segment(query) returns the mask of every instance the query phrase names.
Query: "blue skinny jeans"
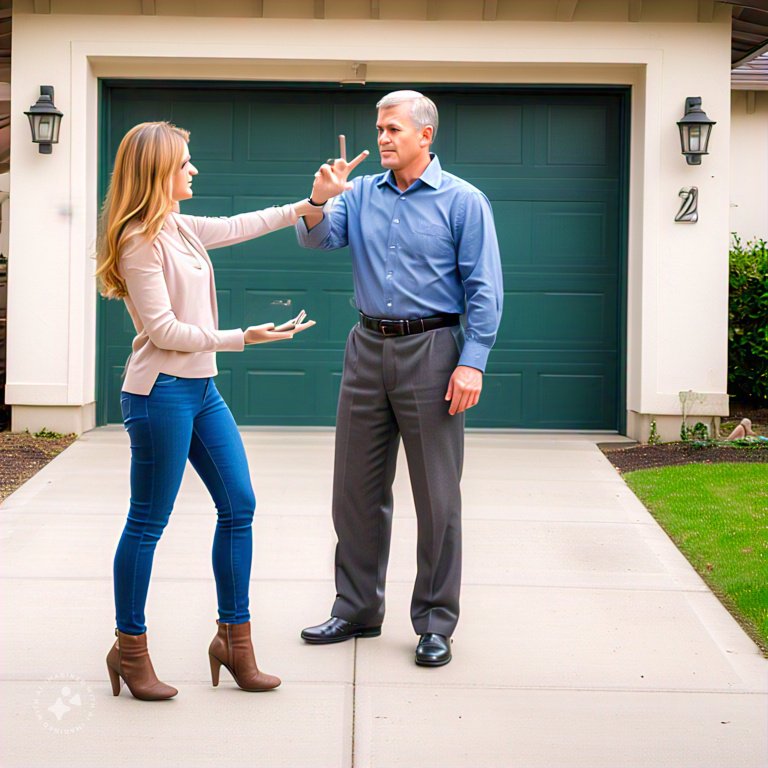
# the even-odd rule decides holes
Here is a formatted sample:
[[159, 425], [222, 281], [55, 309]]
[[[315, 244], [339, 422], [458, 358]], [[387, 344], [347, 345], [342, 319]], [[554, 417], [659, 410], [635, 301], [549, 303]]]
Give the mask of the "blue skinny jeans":
[[255, 507], [255, 500], [243, 443], [231, 413], [211, 378], [189, 379], [160, 374], [149, 396], [121, 393], [122, 413], [131, 444], [130, 505], [127, 521], [116, 551], [113, 570], [117, 629], [128, 634], [143, 634], [146, 630], [144, 613], [155, 549], [171, 514], [188, 458], [208, 489], [217, 508], [217, 523], [213, 543], [212, 561], [217, 593], [219, 621], [235, 624], [249, 621], [249, 584], [252, 556], [252, 523]]

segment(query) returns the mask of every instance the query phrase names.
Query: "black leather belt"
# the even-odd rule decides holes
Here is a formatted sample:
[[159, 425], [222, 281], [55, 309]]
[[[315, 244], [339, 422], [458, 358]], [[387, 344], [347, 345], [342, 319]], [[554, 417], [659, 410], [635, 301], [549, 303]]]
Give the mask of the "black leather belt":
[[450, 327], [458, 325], [460, 321], [460, 314], [450, 314], [412, 319], [383, 319], [370, 317], [360, 312], [360, 325], [364, 328], [379, 333], [384, 336], [402, 336], [411, 335], [446, 327]]

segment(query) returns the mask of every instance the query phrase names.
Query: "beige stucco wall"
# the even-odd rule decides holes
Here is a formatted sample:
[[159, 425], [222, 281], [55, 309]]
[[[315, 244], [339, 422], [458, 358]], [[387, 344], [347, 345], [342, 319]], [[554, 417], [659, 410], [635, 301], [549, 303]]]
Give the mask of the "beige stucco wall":
[[[641, 438], [651, 416], [680, 415], [679, 391], [691, 389], [704, 394], [700, 411], [714, 415], [726, 413], [727, 274], [730, 93], [729, 80], [729, 10], [716, 7], [713, 22], [696, 23], [696, 2], [649, 4], [659, 11], [673, 5], [688, 22], [667, 23], [512, 21], [409, 21], [324, 19], [120, 17], [22, 13], [32, 5], [20, 0], [14, 14], [11, 273], [7, 401], [25, 406], [14, 410], [15, 428], [42, 426], [47, 414], [58, 414], [48, 429], [88, 426], [95, 394], [96, 325], [92, 254], [97, 214], [97, 78], [103, 76], [275, 80], [341, 80], [351, 76], [354, 63], [366, 62], [370, 82], [610, 83], [632, 85], [627, 362], [627, 409], [630, 434]], [[60, 142], [52, 156], [40, 156], [29, 140], [24, 110], [37, 98], [39, 84], [55, 85], [57, 106], [65, 113]], [[682, 115], [685, 96], [701, 96], [707, 113], [718, 122], [703, 166], [688, 166], [680, 153], [676, 122]], [[696, 225], [675, 224], [679, 188], [693, 185], [700, 187], [700, 220]], [[598, 2], [595, 9], [615, 8]]]
[[761, 238], [768, 240], [768, 91], [749, 92], [744, 90], [735, 90], [731, 95], [731, 166], [730, 179], [731, 207], [730, 228], [745, 240]]

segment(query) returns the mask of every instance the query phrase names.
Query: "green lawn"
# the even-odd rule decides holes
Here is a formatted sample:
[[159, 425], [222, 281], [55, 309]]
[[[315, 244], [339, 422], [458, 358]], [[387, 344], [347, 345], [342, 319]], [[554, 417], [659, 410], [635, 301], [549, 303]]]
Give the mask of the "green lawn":
[[624, 479], [646, 506], [707, 583], [760, 646], [764, 652], [768, 651], [768, 464], [694, 464], [636, 471], [624, 474]]

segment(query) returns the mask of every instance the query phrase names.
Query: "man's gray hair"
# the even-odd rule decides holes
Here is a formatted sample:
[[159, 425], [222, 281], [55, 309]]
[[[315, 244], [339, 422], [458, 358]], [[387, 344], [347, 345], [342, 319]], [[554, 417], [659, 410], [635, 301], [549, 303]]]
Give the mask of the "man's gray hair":
[[437, 134], [439, 118], [437, 108], [433, 101], [419, 92], [412, 90], [400, 90], [389, 93], [376, 104], [377, 109], [390, 107], [405, 103], [411, 102], [411, 119], [419, 129], [429, 125], [433, 126], [433, 141]]

